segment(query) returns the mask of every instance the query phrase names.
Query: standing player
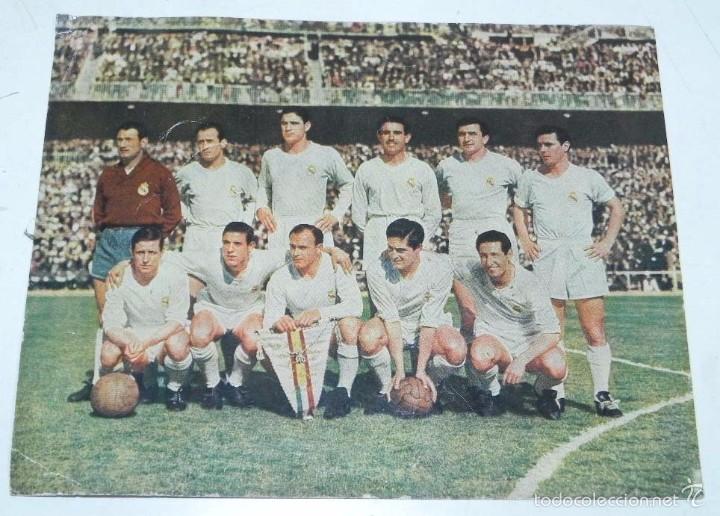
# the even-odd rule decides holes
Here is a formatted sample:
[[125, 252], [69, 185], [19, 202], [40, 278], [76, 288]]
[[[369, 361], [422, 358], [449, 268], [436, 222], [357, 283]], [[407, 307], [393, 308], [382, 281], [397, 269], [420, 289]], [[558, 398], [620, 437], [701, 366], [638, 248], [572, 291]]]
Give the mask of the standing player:
[[183, 386], [187, 381], [192, 361], [189, 346], [189, 341], [184, 325], [189, 307], [188, 279], [185, 272], [169, 264], [161, 264], [163, 235], [158, 227], [151, 226], [138, 229], [131, 240], [131, 266], [125, 269], [122, 284], [108, 293], [102, 316], [105, 338], [101, 353], [101, 375], [110, 372], [122, 361], [130, 365], [133, 371], [141, 373], [151, 361], [163, 361], [168, 376], [166, 405], [169, 410], [185, 410], [186, 402]]
[[[374, 404], [366, 409], [366, 413], [387, 411], [389, 390], [398, 387], [400, 380], [405, 377], [404, 348], [417, 349], [416, 376], [432, 391], [433, 401], [438, 398], [435, 383], [462, 369], [468, 349], [463, 338], [452, 325], [452, 319], [444, 310], [452, 285], [453, 271], [447, 256], [421, 250], [425, 234], [422, 225], [416, 221], [400, 218], [390, 223], [386, 230], [387, 251], [370, 264], [367, 274], [369, 292], [378, 314], [363, 325], [359, 338], [361, 355], [369, 360], [380, 381], [381, 387]], [[391, 377], [391, 359], [395, 366], [395, 374]]]
[[505, 232], [493, 230], [480, 234], [475, 241], [480, 261], [463, 270], [460, 277], [473, 296], [477, 306], [481, 307], [474, 322], [474, 337], [470, 350], [470, 365], [468, 369], [472, 383], [470, 389], [473, 407], [480, 416], [492, 416], [500, 413], [497, 403], [500, 387], [497, 377], [498, 371], [504, 371], [504, 384], [518, 384], [526, 371], [538, 374], [535, 389], [538, 396], [537, 408], [542, 415], [553, 420], [559, 419], [565, 406], [565, 400], [557, 397], [557, 392], [551, 388], [564, 380], [567, 370], [564, 351], [558, 345], [560, 338], [560, 326], [546, 290], [539, 279], [516, 263], [512, 256], [511, 241]]
[[[350, 206], [353, 178], [338, 152], [331, 147], [320, 145], [308, 140], [307, 134], [311, 127], [309, 115], [305, 109], [294, 108], [283, 110], [280, 120], [283, 145], [264, 152], [262, 159], [257, 200], [257, 219], [268, 229], [268, 244], [270, 248], [287, 249], [289, 231], [298, 224], [314, 224], [323, 232], [325, 247], [333, 246], [332, 229], [343, 217]], [[339, 196], [332, 211], [325, 213], [328, 181], [334, 183], [339, 190]]]
[[358, 356], [357, 337], [361, 324], [363, 305], [361, 294], [354, 276], [341, 270], [334, 270], [331, 259], [322, 252], [322, 231], [314, 225], [300, 224], [292, 229], [289, 236], [292, 262], [274, 273], [267, 285], [263, 327], [278, 332], [287, 332], [309, 327], [317, 323], [321, 326], [336, 324], [337, 354], [339, 369], [339, 376], [337, 388], [329, 393], [324, 414], [325, 418], [337, 418], [349, 414], [351, 406], [351, 390], [358, 368]]
[[[90, 273], [93, 278], [93, 286], [99, 315], [103, 310], [106, 292], [105, 281], [109, 270], [119, 262], [130, 258], [130, 241], [135, 232], [141, 227], [160, 224], [165, 237], [173, 230], [181, 218], [180, 198], [172, 175], [168, 169], [147, 155], [145, 148], [148, 143], [145, 127], [137, 122], [126, 122], [119, 127], [116, 133], [116, 143], [120, 160], [116, 165], [104, 168], [98, 180], [93, 210], [93, 218], [96, 229], [100, 234], [96, 241]], [[70, 402], [88, 400], [92, 384], [86, 383], [80, 390], [68, 396]], [[97, 353], [102, 337], [99, 330], [96, 340], [96, 373], [97, 369]], [[98, 380], [95, 374], [93, 383]]]
[[[596, 171], [570, 164], [568, 155], [571, 143], [568, 133], [560, 127], [546, 126], [536, 130], [537, 148], [543, 164], [538, 171], [527, 171], [519, 183], [514, 217], [520, 243], [528, 257], [534, 261], [534, 269], [547, 286], [557, 315], [563, 329], [565, 322], [565, 309], [567, 300], [574, 300], [580, 323], [588, 344], [587, 355], [595, 391], [594, 399], [597, 412], [601, 416], [618, 417], [623, 414], [609, 392], [611, 352], [606, 339], [604, 297], [608, 291], [604, 261], [616, 239], [624, 218], [624, 210], [614, 192]], [[605, 237], [595, 242], [592, 238], [593, 221], [592, 214], [595, 204], [606, 204], [610, 212]], [[528, 217], [531, 215], [536, 242], [531, 241], [528, 229]]]
[[257, 179], [248, 167], [226, 158], [225, 153], [228, 144], [222, 126], [215, 122], [209, 121], [201, 124], [196, 130], [197, 160], [179, 169], [176, 174], [176, 179], [181, 196], [183, 211], [187, 223], [182, 252], [206, 254], [219, 252], [218, 243], [225, 227], [230, 221], [241, 221], [251, 225], [254, 215], [254, 204], [257, 191]]
[[[512, 244], [513, 257], [517, 258], [517, 246], [513, 229], [507, 219], [508, 206], [511, 202], [511, 190], [515, 188], [522, 174], [522, 167], [515, 160], [488, 150], [486, 146], [490, 137], [486, 124], [476, 117], [460, 119], [456, 125], [458, 144], [463, 153], [443, 159], [436, 170], [441, 193], [449, 193], [452, 197], [452, 222], [449, 229], [449, 253], [455, 269], [460, 269], [470, 262], [477, 261], [477, 253], [473, 245], [478, 234], [491, 230], [497, 230], [507, 234]], [[471, 335], [476, 312], [470, 292], [456, 279], [453, 288], [461, 314], [461, 332]]]
[[433, 236], [441, 220], [441, 208], [436, 179], [431, 168], [425, 163], [408, 154], [406, 147], [412, 136], [407, 122], [400, 117], [385, 116], [378, 125], [377, 135], [383, 154], [362, 164], [358, 169], [353, 187], [352, 208], [352, 219], [356, 226], [364, 233], [363, 246], [363, 268], [367, 270], [367, 265], [373, 263], [385, 248], [385, 231], [389, 223], [401, 217], [419, 221], [423, 226], [427, 242]]

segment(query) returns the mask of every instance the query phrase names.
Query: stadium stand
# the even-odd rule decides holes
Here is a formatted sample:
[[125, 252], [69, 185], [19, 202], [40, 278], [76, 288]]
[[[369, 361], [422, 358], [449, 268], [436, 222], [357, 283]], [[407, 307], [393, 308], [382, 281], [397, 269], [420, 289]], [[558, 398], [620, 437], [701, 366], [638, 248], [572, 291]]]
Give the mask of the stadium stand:
[[[572, 103], [578, 108], [661, 109], [658, 95], [660, 88], [656, 51], [652, 35], [639, 30], [551, 26], [537, 28], [488, 25], [426, 24], [345, 24], [317, 22], [263, 22], [256, 20], [226, 20], [210, 31], [207, 19], [168, 19], [140, 32], [131, 18], [97, 28], [87, 21], [84, 28], [58, 33], [60, 39], [71, 40], [59, 43], [54, 70], [52, 96], [57, 100], [199, 101], [226, 104], [248, 104], [286, 102], [326, 105], [332, 104], [475, 105], [506, 107], [554, 107]], [[567, 95], [592, 94], [593, 100], [567, 99]], [[517, 97], [524, 92], [537, 95], [529, 99]], [[565, 94], [538, 97], [540, 93]]]

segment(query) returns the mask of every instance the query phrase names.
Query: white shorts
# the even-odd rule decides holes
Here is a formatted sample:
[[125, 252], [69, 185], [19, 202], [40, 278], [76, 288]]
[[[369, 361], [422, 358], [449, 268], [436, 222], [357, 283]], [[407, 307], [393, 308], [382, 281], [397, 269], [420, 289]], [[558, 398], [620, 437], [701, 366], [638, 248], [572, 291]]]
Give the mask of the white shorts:
[[[166, 341], [161, 342], [151, 346], [144, 351], [149, 362], [153, 362], [156, 361], [163, 350]], [[157, 332], [160, 327], [137, 327], [128, 329], [132, 330], [137, 335], [140, 340], [144, 340]], [[188, 325], [187, 320], [184, 324], [184, 328], [187, 329]]]
[[541, 249], [540, 257], [534, 262], [534, 271], [547, 287], [551, 298], [563, 300], [583, 299], [604, 296], [608, 293], [607, 280], [604, 261], [589, 259], [584, 248], [591, 244], [587, 242], [552, 240], [543, 240], [538, 242]]
[[387, 247], [387, 242], [386, 231], [389, 224], [395, 220], [404, 217], [419, 223], [422, 225], [422, 221], [415, 217], [396, 215], [391, 216], [374, 216], [370, 217], [366, 225], [363, 235], [363, 270], [367, 270], [368, 266], [374, 262]]
[[[289, 233], [297, 224], [308, 224], [312, 225], [323, 216], [321, 215], [314, 217], [307, 216], [301, 217], [275, 216], [277, 228], [274, 233], [268, 233], [268, 249], [289, 249]], [[324, 247], [334, 247], [334, 243], [332, 231], [323, 233], [324, 238], [323, 243]]]
[[[418, 347], [420, 330], [420, 326], [417, 324], [401, 321], [401, 327], [404, 349], [412, 349]], [[438, 320], [438, 327], [446, 325], [452, 327], [453, 325], [452, 315], [446, 311], [439, 322]]]
[[235, 310], [226, 308], [200, 300], [194, 306], [194, 313], [197, 314], [204, 310], [212, 313], [225, 330], [232, 330], [238, 326], [249, 316], [253, 314], [263, 314], [263, 304], [257, 304], [246, 310]]
[[506, 336], [501, 336], [493, 332], [494, 331], [477, 320], [476, 320], [474, 328], [474, 336], [477, 337], [484, 335], [493, 337], [499, 341], [513, 358], [526, 351], [539, 335], [528, 336], [520, 335]]
[[449, 255], [454, 268], [457, 270], [462, 267], [467, 267], [467, 263], [476, 263], [479, 259], [475, 244], [478, 235], [487, 231], [496, 230], [501, 232], [507, 235], [511, 243], [511, 248], [513, 252], [513, 263], [519, 263], [518, 259], [519, 253], [518, 246], [514, 232], [510, 224], [505, 220], [488, 219], [486, 220], [453, 220], [449, 228]]

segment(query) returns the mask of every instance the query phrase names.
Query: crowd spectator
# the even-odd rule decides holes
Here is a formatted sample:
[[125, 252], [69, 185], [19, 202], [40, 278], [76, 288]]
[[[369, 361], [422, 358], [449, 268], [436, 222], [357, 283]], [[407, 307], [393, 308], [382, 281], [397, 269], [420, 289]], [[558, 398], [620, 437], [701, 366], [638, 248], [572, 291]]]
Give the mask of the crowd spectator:
[[356, 88], [382, 90], [453, 90], [542, 91], [584, 93], [590, 92], [647, 94], [659, 92], [660, 86], [655, 45], [649, 42], [597, 42], [588, 46], [574, 46], [570, 48], [556, 48], [549, 45], [532, 44], [510, 38], [503, 42], [497, 42], [457, 33], [450, 33], [414, 38], [324, 38], [320, 47], [324, 71], [324, 86], [332, 88]]
[[189, 32], [109, 32], [100, 37], [95, 51], [99, 64], [96, 82], [163, 82], [205, 84], [235, 84], [265, 86], [281, 91], [289, 87], [307, 87], [307, 68], [303, 38], [228, 32], [196, 31]]

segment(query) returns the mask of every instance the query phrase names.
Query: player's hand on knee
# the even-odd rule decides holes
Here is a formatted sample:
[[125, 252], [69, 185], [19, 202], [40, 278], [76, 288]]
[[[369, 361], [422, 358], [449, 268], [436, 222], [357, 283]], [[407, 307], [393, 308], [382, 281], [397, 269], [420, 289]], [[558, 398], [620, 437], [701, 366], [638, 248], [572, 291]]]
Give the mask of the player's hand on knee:
[[294, 321], [297, 327], [305, 328], [310, 326], [319, 321], [321, 317], [320, 312], [317, 308], [312, 310], [304, 311]]
[[123, 260], [110, 269], [106, 278], [106, 287], [108, 290], [113, 289], [119, 287], [122, 283], [122, 279], [125, 271], [129, 264], [129, 260]]
[[277, 228], [276, 221], [272, 213], [267, 207], [262, 207], [257, 210], [256, 214], [257, 218], [264, 227], [271, 233], [275, 232]]
[[525, 372], [526, 364], [518, 359], [512, 361], [505, 371], [504, 374], [504, 384], [510, 385], [520, 383]]
[[415, 375], [418, 379], [422, 381], [425, 387], [430, 390], [432, 394], [432, 398], [433, 402], [437, 402], [437, 392], [436, 387], [431, 379], [425, 371], [418, 370]]
[[273, 325], [273, 329], [277, 332], [282, 333], [296, 330], [297, 328], [296, 322], [288, 315], [284, 315]]
[[321, 231], [326, 232], [331, 231], [334, 226], [338, 223], [338, 219], [333, 216], [334, 215], [329, 214], [325, 214], [313, 224], [321, 230]]

